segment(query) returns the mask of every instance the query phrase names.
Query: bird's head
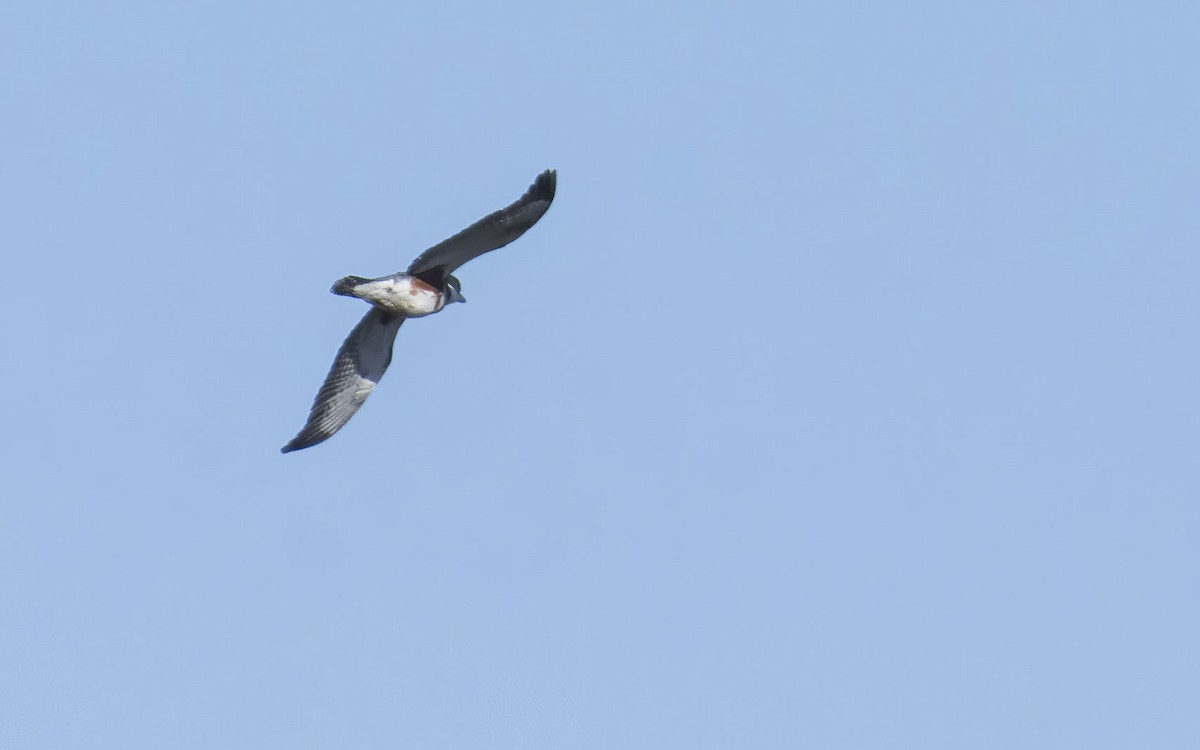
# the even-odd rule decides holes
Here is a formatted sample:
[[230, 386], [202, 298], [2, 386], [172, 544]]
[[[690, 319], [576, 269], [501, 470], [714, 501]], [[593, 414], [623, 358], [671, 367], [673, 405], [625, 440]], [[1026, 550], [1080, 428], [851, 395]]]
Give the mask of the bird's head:
[[457, 278], [450, 274], [446, 279], [446, 304], [458, 302], [465, 304], [466, 300], [461, 291], [461, 284]]

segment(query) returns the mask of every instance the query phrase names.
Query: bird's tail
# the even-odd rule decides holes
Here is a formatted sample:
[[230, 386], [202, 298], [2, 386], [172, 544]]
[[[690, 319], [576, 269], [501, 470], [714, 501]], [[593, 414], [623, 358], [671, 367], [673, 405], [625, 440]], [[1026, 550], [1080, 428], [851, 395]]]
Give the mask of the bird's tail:
[[330, 291], [334, 294], [345, 296], [356, 296], [353, 291], [358, 285], [371, 280], [363, 277], [353, 276], [346, 276], [334, 283]]

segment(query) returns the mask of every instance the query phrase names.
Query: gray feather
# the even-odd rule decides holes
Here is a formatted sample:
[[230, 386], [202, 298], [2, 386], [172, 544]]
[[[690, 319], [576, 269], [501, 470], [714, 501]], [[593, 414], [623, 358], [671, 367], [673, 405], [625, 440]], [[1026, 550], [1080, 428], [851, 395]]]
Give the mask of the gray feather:
[[394, 340], [404, 318], [372, 308], [353, 329], [340, 348], [325, 380], [314, 400], [305, 427], [280, 451], [285, 453], [313, 446], [328, 439], [350, 420], [366, 400], [390, 364]]

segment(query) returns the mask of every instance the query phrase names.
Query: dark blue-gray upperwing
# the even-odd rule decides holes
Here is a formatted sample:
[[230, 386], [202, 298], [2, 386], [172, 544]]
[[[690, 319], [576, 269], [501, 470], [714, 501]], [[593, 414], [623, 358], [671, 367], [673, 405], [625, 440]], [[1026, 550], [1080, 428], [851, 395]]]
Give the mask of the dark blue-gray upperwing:
[[[509, 244], [531, 228], [546, 212], [554, 199], [556, 188], [556, 171], [546, 170], [538, 176], [525, 194], [512, 204], [485, 217], [464, 230], [425, 251], [410, 264], [406, 273], [420, 277], [433, 276], [443, 279], [467, 262], [481, 255]], [[438, 285], [438, 279], [430, 282]]]

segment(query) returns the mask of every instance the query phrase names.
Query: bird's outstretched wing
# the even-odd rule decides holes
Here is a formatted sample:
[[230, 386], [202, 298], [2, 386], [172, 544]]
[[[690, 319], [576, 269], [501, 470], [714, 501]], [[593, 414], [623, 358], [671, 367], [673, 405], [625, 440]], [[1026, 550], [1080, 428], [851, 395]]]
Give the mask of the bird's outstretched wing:
[[325, 380], [313, 403], [305, 427], [280, 451], [285, 453], [313, 446], [326, 440], [334, 434], [353, 416], [366, 400], [390, 364], [394, 339], [405, 319], [373, 307], [353, 329], [340, 348]]
[[430, 274], [444, 278], [469, 261], [485, 253], [503, 247], [519, 237], [539, 220], [547, 211], [555, 195], [556, 185], [556, 171], [546, 170], [538, 176], [523, 196], [507, 207], [489, 215], [457, 234], [425, 251], [411, 263], [407, 270], [407, 274], [422, 277]]

